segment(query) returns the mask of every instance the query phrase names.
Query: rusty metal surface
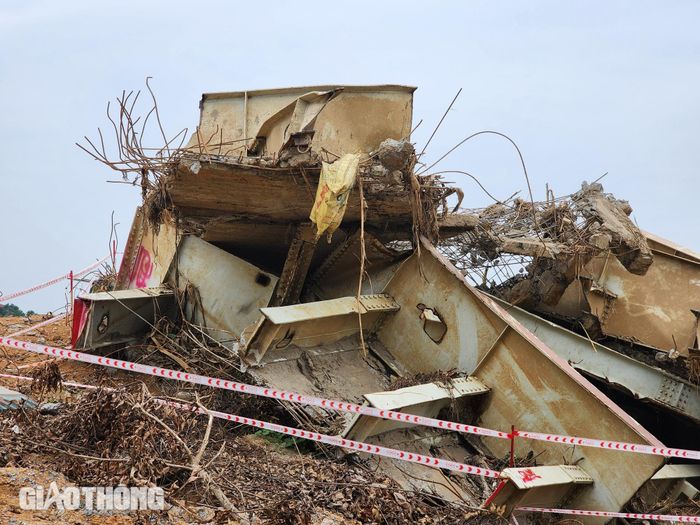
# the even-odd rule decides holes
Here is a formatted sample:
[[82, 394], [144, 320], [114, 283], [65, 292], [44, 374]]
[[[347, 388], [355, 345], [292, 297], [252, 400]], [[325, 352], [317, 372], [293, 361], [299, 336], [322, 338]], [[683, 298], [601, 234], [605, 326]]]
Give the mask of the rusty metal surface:
[[[456, 368], [469, 372], [474, 370], [477, 364], [489, 349], [506, 324], [495, 315], [484, 314], [478, 303], [469, 293], [461, 290], [463, 283], [462, 279], [445, 270], [440, 260], [429, 255], [418, 257], [414, 255], [403, 262], [385, 289], [401, 306], [401, 310], [385, 320], [377, 335], [378, 339], [397, 360], [413, 373]], [[424, 332], [419, 303], [438, 311], [448, 329], [441, 343], [436, 343]]]
[[[688, 348], [693, 347], [697, 336], [697, 319], [692, 310], [700, 310], [700, 262], [654, 250], [654, 262], [644, 276], [630, 274], [612, 257], [596, 257], [585, 267], [584, 272], [594, 282], [591, 290], [586, 294], [589, 310], [600, 322], [602, 332], [607, 335], [638, 342], [659, 349], [667, 351], [674, 349], [687, 356]], [[563, 300], [570, 298], [571, 294], [564, 296]]]
[[[479, 286], [534, 311], [556, 304], [556, 314], [600, 328], [594, 337], [608, 335], [686, 354], [700, 336], [700, 255], [640, 230], [630, 218], [632, 208], [593, 182], [569, 197], [555, 198], [548, 188], [546, 203], [512, 197], [481, 210], [456, 215], [465, 193], [421, 165], [410, 141], [414, 88], [402, 86], [344, 86], [332, 85], [202, 95], [199, 124], [187, 147], [163, 158], [128, 161], [123, 172], [142, 176], [144, 207], [137, 211], [117, 280], [119, 291], [87, 296], [89, 318], [79, 344], [96, 346], [144, 338], [161, 313], [175, 322], [189, 316], [242, 360], [241, 371], [272, 387], [503, 430], [514, 429], [664, 446], [578, 372], [626, 387], [632, 394], [700, 421], [700, 393], [686, 381], [622, 355], [520, 310], [514, 310], [469, 286], [464, 275], [480, 275]], [[327, 427], [358, 439], [456, 459], [481, 461], [507, 456], [512, 445], [518, 457], [535, 457], [539, 466], [505, 469], [503, 490], [491, 502], [512, 509], [517, 503], [618, 510], [642, 489], [649, 505], [659, 497], [652, 488], [675, 484], [674, 473], [659, 473], [663, 457], [531, 440], [514, 433], [511, 441], [450, 432], [289, 403], [284, 407], [303, 427]], [[346, 152], [362, 156], [358, 191], [351, 192], [338, 234], [321, 243], [308, 223], [323, 166]], [[406, 488], [428, 490], [447, 500], [461, 500], [471, 489], [437, 469], [382, 460], [374, 465]], [[451, 368], [470, 377], [438, 384]], [[598, 525], [604, 520], [587, 516], [582, 523]], [[480, 480], [487, 493], [498, 482]], [[451, 212], [447, 197], [457, 197], [458, 205]], [[159, 184], [149, 188], [148, 175], [152, 173]], [[172, 290], [147, 288], [166, 282]], [[317, 192], [323, 202], [326, 188], [322, 183]], [[401, 384], [423, 383], [395, 390], [399, 378]], [[520, 275], [503, 271], [520, 266]]]
[[253, 328], [246, 331], [240, 350], [241, 355], [248, 364], [259, 364], [269, 349], [283, 350], [290, 346], [304, 348], [327, 345], [359, 333], [360, 328], [358, 316], [362, 316], [362, 329], [368, 331], [386, 314], [396, 312], [400, 306], [388, 295], [377, 294], [361, 296], [359, 302], [355, 296], [288, 306], [261, 308], [263, 318], [257, 322]]
[[[360, 232], [357, 231], [343, 242], [322, 261], [307, 281], [307, 299], [328, 299], [350, 295], [357, 292], [357, 284], [359, 280], [359, 270], [357, 263], [361, 255]], [[362, 287], [362, 294], [380, 293], [397, 270], [399, 262], [407, 256], [407, 254], [388, 248], [373, 235], [365, 232], [365, 270], [371, 278], [363, 280]]]
[[197, 288], [201, 301], [202, 312], [195, 308], [197, 323], [205, 326], [210, 335], [221, 342], [229, 342], [237, 340], [244, 328], [257, 320], [260, 314], [258, 310], [268, 304], [277, 281], [277, 277], [194, 236], [187, 236], [181, 242], [178, 248], [177, 259], [168, 277], [168, 282], [183, 291], [189, 282]]
[[491, 297], [495, 301], [562, 358], [571, 363], [575, 368], [586, 372], [611, 384], [623, 387], [637, 399], [648, 400], [665, 409], [669, 409], [700, 422], [700, 390], [694, 385], [659, 368], [653, 367], [631, 358], [517, 307], [510, 305], [504, 301]]
[[148, 334], [161, 316], [176, 317], [174, 296], [172, 291], [164, 287], [152, 288], [134, 289], [94, 293], [82, 295], [79, 299], [87, 304], [88, 316], [85, 326], [76, 344], [76, 348], [95, 348], [128, 342], [138, 341]]
[[[659, 441], [604, 395], [496, 303], [471, 288], [457, 270], [425, 240], [421, 247], [420, 260], [424, 277], [418, 272], [418, 257], [414, 255], [404, 263], [386, 289], [401, 306], [401, 310], [385, 320], [377, 335], [390, 352], [406, 366], [415, 371], [457, 368], [473, 374], [492, 389], [479, 422], [490, 428], [536, 428], [545, 432], [660, 445]], [[662, 458], [634, 456], [633, 462], [628, 454], [598, 449], [577, 449], [567, 446], [516, 440], [516, 454], [522, 456], [533, 450], [543, 464], [559, 464], [563, 456], [570, 462], [577, 462], [597, 481], [577, 494], [574, 504], [579, 508], [621, 508], [637, 490], [663, 463]], [[433, 344], [422, 331], [417, 314], [410, 311], [419, 301], [438, 309], [448, 326], [447, 336], [440, 345]], [[495, 455], [507, 455], [509, 443], [490, 440], [485, 444]]]
[[297, 303], [299, 299], [315, 250], [317, 242], [314, 235], [312, 223], [303, 223], [298, 226], [291, 244], [270, 306], [279, 306]]
[[[581, 377], [571, 368], [560, 367], [518, 332], [511, 330], [501, 339], [475, 372], [480, 379], [492, 387], [492, 392], [480, 420], [483, 425], [492, 428], [503, 428], [510, 424], [518, 428], [541, 428], [545, 432], [635, 442], [659, 444], [657, 440]], [[578, 508], [593, 508], [620, 509], [663, 463], [663, 458], [627, 454], [613, 451], [596, 449], [578, 449], [574, 447], [516, 440], [515, 454], [522, 456], [532, 451], [543, 464], [553, 464], [565, 457], [567, 462], [579, 464], [597, 481], [579, 493], [574, 504]], [[508, 443], [488, 443], [490, 449], [498, 455], [508, 454]]]
[[694, 347], [698, 338], [698, 319], [695, 312], [700, 311], [700, 256], [691, 251], [652, 234], [645, 232], [655, 260], [644, 275], [636, 275], [628, 272], [614, 256], [604, 254], [593, 258], [579, 272], [580, 278], [570, 284], [557, 304], [549, 306], [544, 304], [537, 305], [534, 310], [560, 318], [580, 320], [593, 337], [610, 336], [668, 352], [672, 349], [682, 355], [688, 356], [688, 349]]
[[[314, 116], [315, 120], [312, 127], [316, 131], [310, 146], [316, 151], [328, 150], [335, 154], [367, 152], [377, 148], [382, 141], [388, 138], [401, 139], [407, 137], [411, 131], [413, 88], [393, 85], [373, 86], [345, 86], [331, 85], [224, 93], [203, 94], [200, 106], [199, 140], [195, 133], [187, 147], [198, 151], [198, 145], [212, 135], [225, 144], [224, 149], [235, 151], [237, 156], [241, 146], [251, 146], [254, 140], [261, 135], [266, 137], [265, 153], [277, 153], [285, 142], [285, 128], [297, 121], [308, 122]], [[299, 118], [297, 99], [327, 92], [337, 92], [329, 101], [312, 108], [304, 108], [304, 113], [312, 113]]]

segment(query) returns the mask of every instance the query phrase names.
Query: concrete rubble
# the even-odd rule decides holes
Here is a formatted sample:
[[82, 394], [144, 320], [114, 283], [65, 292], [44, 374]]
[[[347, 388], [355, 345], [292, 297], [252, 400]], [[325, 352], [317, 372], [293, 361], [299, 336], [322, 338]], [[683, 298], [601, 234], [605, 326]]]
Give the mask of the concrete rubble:
[[[421, 173], [419, 156], [411, 143], [413, 88], [401, 86], [318, 86], [202, 95], [200, 121], [188, 142], [155, 160], [144, 154], [127, 159], [143, 191], [143, 205], [137, 210], [114, 285], [77, 298], [72, 336], [75, 348], [113, 350], [144, 342], [162, 322], [198, 327], [206, 343], [251, 381], [274, 388], [507, 431], [515, 429], [697, 450], [700, 421], [700, 255], [638, 228], [631, 218], [631, 205], [606, 192], [600, 182], [586, 183], [573, 195], [536, 202], [516, 196], [482, 209], [464, 210], [470, 195], [429, 172]], [[698, 464], [682, 469], [661, 457], [523, 439], [514, 439], [513, 460], [500, 482], [471, 480], [425, 466], [359, 456], [405, 488], [429, 493], [445, 501], [460, 501], [526, 522], [538, 517], [514, 509], [521, 506], [621, 511], [697, 494]], [[509, 456], [511, 442], [284, 403], [301, 426], [372, 443], [470, 463]], [[163, 351], [173, 353], [172, 366], [196, 371], [193, 357], [173, 350], [156, 334]], [[605, 523], [606, 518], [576, 517], [582, 523]]]

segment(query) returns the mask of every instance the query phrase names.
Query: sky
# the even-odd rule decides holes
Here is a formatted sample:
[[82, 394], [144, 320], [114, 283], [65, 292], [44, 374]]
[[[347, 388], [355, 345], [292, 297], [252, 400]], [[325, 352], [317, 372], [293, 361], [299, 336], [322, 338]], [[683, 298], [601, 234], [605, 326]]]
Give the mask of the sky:
[[[165, 1], [0, 0], [0, 194], [2, 205], [0, 292], [9, 293], [86, 266], [107, 253], [113, 211], [122, 249], [140, 196], [139, 188], [105, 182], [120, 176], [89, 157], [73, 144], [106, 126], [105, 105], [123, 91], [144, 89], [147, 75], [156, 93], [163, 124], [170, 133], [197, 126], [201, 93], [321, 84], [402, 84], [415, 86], [414, 123], [424, 120], [412, 138], [421, 148], [457, 91], [463, 91], [428, 149], [427, 160], [434, 159], [472, 132], [490, 128], [511, 135], [523, 152], [535, 198], [544, 200], [546, 184], [561, 196], [606, 173], [604, 188], [631, 203], [637, 223], [643, 228], [700, 252], [697, 211], [700, 188], [700, 30], [700, 3], [695, 1], [501, 1], [410, 1], [302, 2]], [[507, 142], [492, 135], [469, 141], [440, 164], [440, 168], [464, 170], [474, 174], [490, 192], [502, 199], [527, 188], [517, 155]], [[56, 310], [65, 304], [66, 288], [61, 284], [12, 301], [23, 309]], [[448, 178], [464, 188], [467, 209], [487, 205], [490, 200], [467, 178], [455, 175]]]

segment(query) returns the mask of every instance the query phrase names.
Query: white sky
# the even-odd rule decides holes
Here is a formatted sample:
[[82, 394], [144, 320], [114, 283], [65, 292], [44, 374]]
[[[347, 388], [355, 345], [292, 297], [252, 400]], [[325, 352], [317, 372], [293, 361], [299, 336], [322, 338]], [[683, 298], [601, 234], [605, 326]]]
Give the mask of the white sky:
[[[459, 87], [465, 88], [429, 150], [429, 161], [475, 130], [494, 129], [510, 134], [523, 150], [537, 200], [543, 198], [546, 181], [558, 196], [576, 191], [582, 180], [592, 181], [607, 171], [604, 188], [631, 202], [639, 226], [700, 251], [697, 217], [700, 120], [700, 3], [693, 1], [457, 2], [372, 1], [352, 2], [78, 1], [0, 0], [0, 192], [2, 207], [0, 290], [9, 293], [87, 264], [107, 253], [111, 211], [115, 210], [122, 248], [140, 195], [138, 188], [104, 183], [119, 177], [73, 146], [84, 135], [95, 136], [97, 126], [106, 127], [105, 104], [123, 90], [143, 89], [145, 77], [151, 75], [165, 127], [174, 132], [197, 124], [200, 93], [298, 85], [399, 83], [416, 86], [414, 122], [425, 119], [414, 138], [422, 145]], [[486, 136], [468, 143], [442, 163], [441, 168], [471, 171], [493, 193], [503, 198], [526, 186], [516, 156], [505, 140]], [[64, 305], [64, 286], [57, 286], [13, 301], [22, 308], [43, 311]], [[471, 180], [449, 177], [465, 188], [465, 207], [483, 206], [489, 202]]]

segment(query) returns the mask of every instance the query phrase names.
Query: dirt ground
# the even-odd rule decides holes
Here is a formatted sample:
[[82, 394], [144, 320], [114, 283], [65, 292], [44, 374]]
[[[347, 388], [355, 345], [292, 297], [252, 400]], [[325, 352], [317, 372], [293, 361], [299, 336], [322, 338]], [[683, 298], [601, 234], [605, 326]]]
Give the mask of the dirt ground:
[[[6, 467], [0, 469], [0, 523], [13, 525], [59, 523], [82, 525], [104, 524], [109, 525], [130, 525], [138, 522], [135, 518], [128, 516], [92, 516], [79, 511], [66, 511], [59, 513], [55, 508], [48, 511], [26, 511], [20, 509], [18, 497], [20, 488], [27, 486], [48, 486], [54, 481], [60, 489], [73, 484], [61, 474], [47, 468], [22, 468]], [[45, 357], [24, 351], [2, 348], [0, 354], [2, 365], [2, 373], [16, 375], [28, 376], [46, 361]], [[70, 320], [60, 320], [54, 323], [17, 337], [23, 340], [60, 347], [65, 347], [70, 344]], [[64, 361], [59, 364], [64, 380], [91, 384], [104, 380], [104, 373], [98, 369], [70, 361]], [[43, 321], [44, 317], [39, 314], [29, 317], [0, 317], [0, 333], [8, 335]], [[31, 395], [30, 383], [0, 377], [0, 385]], [[47, 401], [68, 401], [72, 395], [68, 390], [53, 394]], [[45, 458], [36, 457], [37, 464], [50, 464], [53, 459], [50, 455]], [[115, 371], [113, 382], [118, 383], [120, 373]]]

